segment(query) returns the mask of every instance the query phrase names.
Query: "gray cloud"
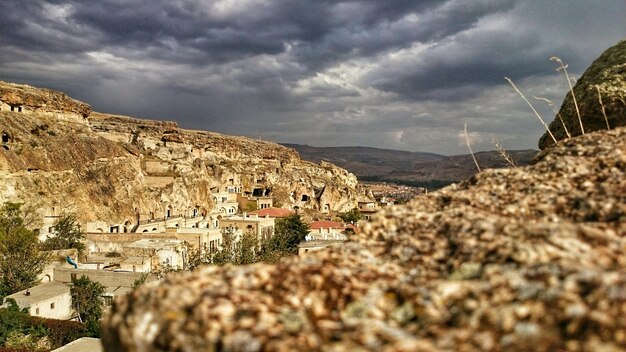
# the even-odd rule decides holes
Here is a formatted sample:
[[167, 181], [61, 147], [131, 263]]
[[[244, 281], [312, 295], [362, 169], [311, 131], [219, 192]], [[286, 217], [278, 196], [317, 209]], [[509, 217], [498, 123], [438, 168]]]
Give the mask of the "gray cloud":
[[[491, 149], [490, 137], [499, 137], [507, 148], [533, 148], [542, 131], [519, 98], [506, 85], [502, 76], [512, 77], [524, 90], [560, 102], [567, 89], [548, 58], [556, 53], [569, 63], [573, 74], [580, 74], [600, 52], [623, 37], [626, 29], [623, 19], [626, 6], [621, 0], [590, 1], [574, 0], [566, 2], [515, 0], [376, 1], [286, 0], [139, 0], [126, 2], [115, 0], [89, 1], [50, 0], [37, 2], [6, 0], [0, 3], [0, 79], [59, 89], [94, 106], [99, 111], [178, 121], [183, 126], [240, 135], [259, 136], [277, 141], [325, 145], [361, 145], [445, 153], [464, 153], [456, 138], [464, 121], [479, 136], [476, 149]], [[539, 107], [550, 120], [551, 112], [543, 107]]]

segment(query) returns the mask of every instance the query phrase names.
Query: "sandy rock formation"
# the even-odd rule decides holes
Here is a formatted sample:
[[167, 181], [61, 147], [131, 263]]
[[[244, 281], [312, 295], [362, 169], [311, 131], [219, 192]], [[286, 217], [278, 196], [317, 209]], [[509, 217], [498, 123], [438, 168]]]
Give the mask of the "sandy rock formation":
[[202, 131], [184, 130], [174, 122], [146, 120], [91, 112], [89, 105], [78, 102], [61, 93], [14, 84], [0, 83], [0, 100], [5, 104], [23, 104], [23, 111], [0, 110], [0, 204], [9, 201], [22, 202], [37, 213], [35, 227], [42, 226], [42, 217], [74, 211], [82, 223], [99, 220], [112, 224], [128, 224], [128, 230], [139, 220], [163, 217], [169, 207], [173, 214], [188, 214], [196, 207], [202, 212], [210, 212], [214, 205], [211, 193], [224, 190], [225, 185], [241, 185], [244, 192], [260, 192], [274, 197], [280, 206], [320, 209], [325, 205], [336, 211], [346, 211], [355, 206], [359, 195], [355, 176], [331, 164], [318, 165], [301, 160], [294, 150], [269, 142]]
[[[605, 120], [598, 97], [597, 85], [601, 94], [604, 107], [611, 128], [626, 125], [626, 39], [618, 43], [601, 54], [583, 74], [577, 81], [573, 89], [577, 100], [585, 132], [590, 132], [607, 128]], [[563, 102], [559, 112], [568, 130], [573, 137], [581, 134], [580, 124], [571, 93], [568, 92]], [[549, 125], [550, 130], [558, 141], [567, 138], [563, 125], [557, 116]], [[550, 136], [546, 133], [540, 139], [538, 145], [541, 150], [554, 144]]]
[[107, 351], [262, 351], [318, 350], [333, 351], [360, 350], [385, 351], [626, 351], [626, 191], [626, 127], [609, 131], [599, 131], [565, 141], [542, 156], [534, 165], [516, 169], [488, 170], [462, 183], [383, 211], [358, 239], [347, 245], [288, 259], [274, 266], [261, 264], [239, 267], [209, 267], [190, 274], [174, 275], [133, 292], [116, 303], [111, 314], [105, 318], [103, 340]]
[[0, 81], [0, 104], [2, 107], [2, 111], [10, 111], [10, 107], [22, 107], [19, 112], [28, 113], [36, 113], [61, 117], [88, 117], [92, 110], [90, 105], [71, 98], [63, 93], [47, 89], [38, 88], [30, 86]]

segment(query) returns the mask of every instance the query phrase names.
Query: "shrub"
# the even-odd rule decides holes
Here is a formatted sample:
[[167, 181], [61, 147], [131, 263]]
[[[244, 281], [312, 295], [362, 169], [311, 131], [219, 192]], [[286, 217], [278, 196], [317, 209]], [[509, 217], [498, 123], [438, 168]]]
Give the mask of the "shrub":
[[0, 347], [0, 352], [16, 352], [38, 350], [60, 347], [82, 337], [92, 336], [87, 326], [74, 321], [58, 320], [31, 316], [27, 313], [18, 309], [12, 308], [0, 308]]
[[37, 317], [30, 317], [29, 315], [27, 323], [35, 329], [42, 329], [48, 337], [52, 346], [60, 347], [82, 337], [90, 336], [87, 326], [75, 321], [71, 321], [52, 319], [48, 319]]

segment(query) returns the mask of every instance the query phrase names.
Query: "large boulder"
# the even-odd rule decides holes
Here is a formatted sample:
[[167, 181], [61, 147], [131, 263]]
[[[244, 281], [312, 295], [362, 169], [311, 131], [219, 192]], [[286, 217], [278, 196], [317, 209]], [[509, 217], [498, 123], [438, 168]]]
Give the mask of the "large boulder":
[[[597, 85], [599, 87], [610, 128], [626, 125], [626, 39], [602, 53], [582, 75], [573, 88], [579, 107], [584, 129], [586, 133], [607, 128], [605, 120], [599, 103]], [[581, 135], [581, 130], [574, 102], [570, 93], [568, 92], [559, 111], [569, 132], [574, 136]], [[555, 116], [549, 127], [557, 140], [564, 140], [567, 136], [559, 119]], [[544, 149], [555, 144], [546, 132], [540, 139], [538, 145], [540, 149]]]

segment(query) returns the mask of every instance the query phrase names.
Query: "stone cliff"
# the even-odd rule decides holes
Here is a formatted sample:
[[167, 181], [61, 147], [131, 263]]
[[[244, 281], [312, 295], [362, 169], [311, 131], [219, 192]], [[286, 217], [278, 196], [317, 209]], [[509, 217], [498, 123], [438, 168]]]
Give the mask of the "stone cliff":
[[162, 217], [168, 207], [176, 214], [185, 214], [194, 208], [207, 213], [214, 207], [211, 193], [221, 191], [228, 185], [240, 185], [243, 191], [252, 194], [257, 192], [273, 196], [278, 206], [291, 207], [345, 211], [355, 206], [359, 196], [356, 177], [344, 170], [328, 163], [319, 165], [301, 160], [294, 150], [270, 142], [209, 132], [182, 129], [173, 122], [144, 120], [92, 112], [89, 105], [74, 100], [61, 93], [27, 86], [0, 82], [0, 132], [2, 139], [0, 150], [0, 204], [8, 201], [23, 202], [38, 213], [37, 218], [74, 211], [82, 222], [100, 220], [112, 223], [136, 224], [137, 218]]
[[36, 88], [31, 86], [11, 83], [0, 81], [0, 102], [1, 110], [5, 110], [27, 113], [36, 113], [53, 116], [61, 118], [66, 117], [81, 117], [86, 118], [92, 111], [91, 107], [87, 104], [69, 97], [63, 93], [47, 89]]

